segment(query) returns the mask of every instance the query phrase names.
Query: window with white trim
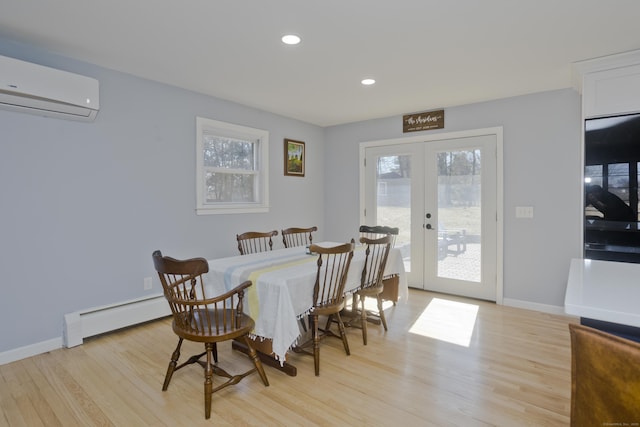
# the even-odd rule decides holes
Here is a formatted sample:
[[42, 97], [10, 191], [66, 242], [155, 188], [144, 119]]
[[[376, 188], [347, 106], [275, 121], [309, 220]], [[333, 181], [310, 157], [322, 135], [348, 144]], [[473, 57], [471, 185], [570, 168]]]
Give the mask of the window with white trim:
[[197, 131], [196, 168], [197, 214], [247, 213], [268, 211], [268, 131], [197, 117], [196, 122]]

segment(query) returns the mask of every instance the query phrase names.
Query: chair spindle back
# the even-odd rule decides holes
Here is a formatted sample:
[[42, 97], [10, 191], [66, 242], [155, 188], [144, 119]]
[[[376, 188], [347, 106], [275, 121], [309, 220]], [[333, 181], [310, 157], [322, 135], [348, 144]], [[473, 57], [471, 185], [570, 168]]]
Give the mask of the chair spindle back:
[[285, 248], [289, 248], [293, 247], [311, 245], [313, 242], [313, 237], [312, 233], [318, 230], [317, 225], [309, 228], [296, 228], [294, 227], [281, 230]]
[[384, 237], [375, 239], [371, 239], [364, 237], [359, 238], [361, 243], [366, 245], [366, 253], [365, 264], [362, 272], [361, 281], [361, 289], [368, 288], [378, 288], [382, 289], [384, 273], [391, 245], [391, 234]]
[[247, 232], [237, 235], [238, 249], [241, 255], [269, 251], [273, 249], [273, 237], [279, 235], [277, 230], [267, 232]]
[[379, 226], [369, 226], [363, 225], [359, 227], [360, 237], [365, 237], [369, 239], [376, 239], [387, 235], [391, 235], [391, 248], [395, 247], [396, 239], [399, 233], [399, 227]]
[[332, 306], [343, 303], [345, 298], [344, 291], [348, 271], [353, 254], [355, 243], [353, 238], [350, 243], [328, 248], [315, 245], [311, 245], [310, 249], [312, 253], [318, 253], [318, 259], [317, 264], [318, 266], [316, 280], [314, 285], [313, 304], [314, 307]]

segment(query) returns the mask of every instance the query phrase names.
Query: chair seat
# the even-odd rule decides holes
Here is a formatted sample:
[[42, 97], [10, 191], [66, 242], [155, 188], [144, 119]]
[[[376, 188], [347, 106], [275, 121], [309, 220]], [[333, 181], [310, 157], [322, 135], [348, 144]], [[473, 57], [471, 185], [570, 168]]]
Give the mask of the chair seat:
[[343, 299], [340, 303], [335, 304], [331, 304], [319, 305], [313, 308], [311, 314], [315, 314], [321, 316], [330, 315], [343, 310], [346, 305], [346, 300]]
[[[225, 324], [222, 320], [232, 318], [236, 313], [229, 309], [225, 310], [217, 310], [217, 314], [212, 310], [198, 310], [194, 311], [193, 320], [186, 320], [186, 313], [180, 313], [179, 322], [174, 318], [172, 325], [173, 330], [178, 336], [192, 341], [201, 342], [218, 342], [236, 338], [249, 333], [254, 329], [255, 323], [251, 317], [244, 313], [240, 315], [240, 323], [242, 326], [238, 328], [225, 328], [221, 326]], [[198, 328], [201, 324], [210, 325], [210, 327]], [[203, 315], [206, 319], [200, 319]]]
[[384, 288], [383, 284], [382, 286], [373, 286], [360, 289], [355, 292], [357, 295], [361, 296], [374, 297], [382, 293]]

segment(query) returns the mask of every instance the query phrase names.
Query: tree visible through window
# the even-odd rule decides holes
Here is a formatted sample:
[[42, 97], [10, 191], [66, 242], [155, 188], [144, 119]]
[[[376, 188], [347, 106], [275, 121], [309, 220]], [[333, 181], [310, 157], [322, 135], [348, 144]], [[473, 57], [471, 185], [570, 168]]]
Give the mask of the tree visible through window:
[[267, 166], [268, 140], [268, 132], [260, 130], [198, 117], [197, 122], [197, 210], [198, 214], [253, 212], [265, 212], [268, 208]]

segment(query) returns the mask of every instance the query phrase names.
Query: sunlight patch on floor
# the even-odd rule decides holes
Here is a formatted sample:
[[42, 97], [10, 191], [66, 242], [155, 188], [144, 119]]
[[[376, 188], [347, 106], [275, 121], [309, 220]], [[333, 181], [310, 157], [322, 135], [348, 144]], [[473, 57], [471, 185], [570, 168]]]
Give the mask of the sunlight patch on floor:
[[473, 333], [479, 307], [478, 305], [451, 301], [437, 298], [433, 298], [417, 320], [410, 329], [409, 332], [458, 345], [468, 347]]

